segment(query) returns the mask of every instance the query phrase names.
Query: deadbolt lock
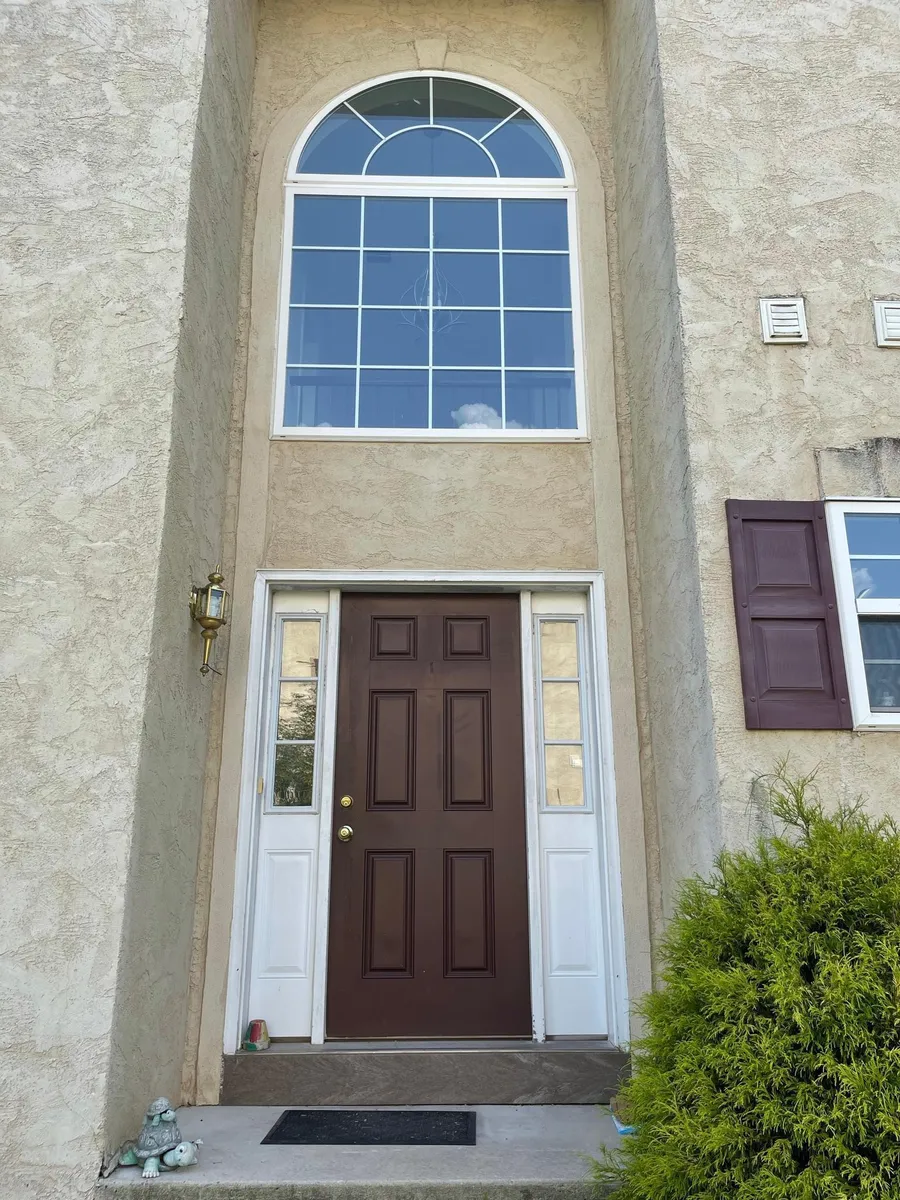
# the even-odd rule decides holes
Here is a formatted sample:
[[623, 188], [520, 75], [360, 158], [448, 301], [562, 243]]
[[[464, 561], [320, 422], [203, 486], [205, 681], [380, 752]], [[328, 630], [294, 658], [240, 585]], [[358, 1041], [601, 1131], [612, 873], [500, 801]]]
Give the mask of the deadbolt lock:
[[338, 839], [342, 842], [349, 842], [353, 836], [353, 828], [347, 825], [344, 825], [339, 828], [337, 832]]
[[353, 798], [349, 795], [345, 795], [340, 798], [340, 805], [344, 808], [348, 808], [352, 806], [353, 802]]

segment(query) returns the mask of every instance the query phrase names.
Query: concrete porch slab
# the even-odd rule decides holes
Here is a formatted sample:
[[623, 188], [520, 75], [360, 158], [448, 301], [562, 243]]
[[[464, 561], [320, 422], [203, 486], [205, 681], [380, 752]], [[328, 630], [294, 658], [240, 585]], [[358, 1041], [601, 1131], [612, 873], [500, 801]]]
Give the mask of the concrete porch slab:
[[283, 1106], [215, 1106], [179, 1110], [179, 1125], [184, 1138], [203, 1138], [199, 1164], [146, 1182], [137, 1168], [121, 1169], [95, 1187], [96, 1200], [129, 1200], [136, 1188], [150, 1188], [156, 1200], [318, 1200], [592, 1200], [598, 1194], [589, 1181], [586, 1157], [596, 1154], [600, 1145], [616, 1146], [619, 1139], [608, 1112], [591, 1106], [473, 1106], [478, 1116], [476, 1147], [398, 1147], [260, 1146], [260, 1142], [283, 1110]]

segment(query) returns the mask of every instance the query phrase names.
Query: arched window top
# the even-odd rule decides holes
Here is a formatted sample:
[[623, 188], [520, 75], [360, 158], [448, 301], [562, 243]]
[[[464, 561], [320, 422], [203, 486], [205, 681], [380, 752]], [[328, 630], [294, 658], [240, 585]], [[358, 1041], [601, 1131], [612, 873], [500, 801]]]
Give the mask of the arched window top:
[[441, 75], [417, 75], [384, 82], [368, 88], [343, 101], [325, 116], [306, 140], [294, 166], [297, 176], [326, 175], [370, 177], [564, 179], [566, 173], [557, 149], [537, 120], [512, 98], [467, 80]]

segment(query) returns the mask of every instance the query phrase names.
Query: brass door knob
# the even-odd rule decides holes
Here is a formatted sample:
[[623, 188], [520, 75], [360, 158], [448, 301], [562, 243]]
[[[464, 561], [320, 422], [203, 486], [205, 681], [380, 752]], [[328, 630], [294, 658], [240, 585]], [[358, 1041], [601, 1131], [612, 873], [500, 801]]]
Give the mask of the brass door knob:
[[353, 836], [353, 828], [347, 825], [344, 825], [339, 828], [337, 832], [338, 839], [342, 842], [349, 842]]

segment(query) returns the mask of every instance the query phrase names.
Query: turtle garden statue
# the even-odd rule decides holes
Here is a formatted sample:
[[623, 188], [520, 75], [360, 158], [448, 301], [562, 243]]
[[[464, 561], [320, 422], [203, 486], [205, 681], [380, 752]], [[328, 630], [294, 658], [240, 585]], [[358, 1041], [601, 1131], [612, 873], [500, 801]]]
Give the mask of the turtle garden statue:
[[143, 1164], [143, 1178], [156, 1178], [161, 1171], [195, 1164], [198, 1159], [197, 1149], [202, 1143], [199, 1139], [194, 1141], [182, 1140], [175, 1112], [167, 1098], [160, 1097], [149, 1105], [140, 1133], [136, 1141], [127, 1142], [114, 1153], [103, 1171], [103, 1176], [107, 1177], [118, 1166], [137, 1166]]

